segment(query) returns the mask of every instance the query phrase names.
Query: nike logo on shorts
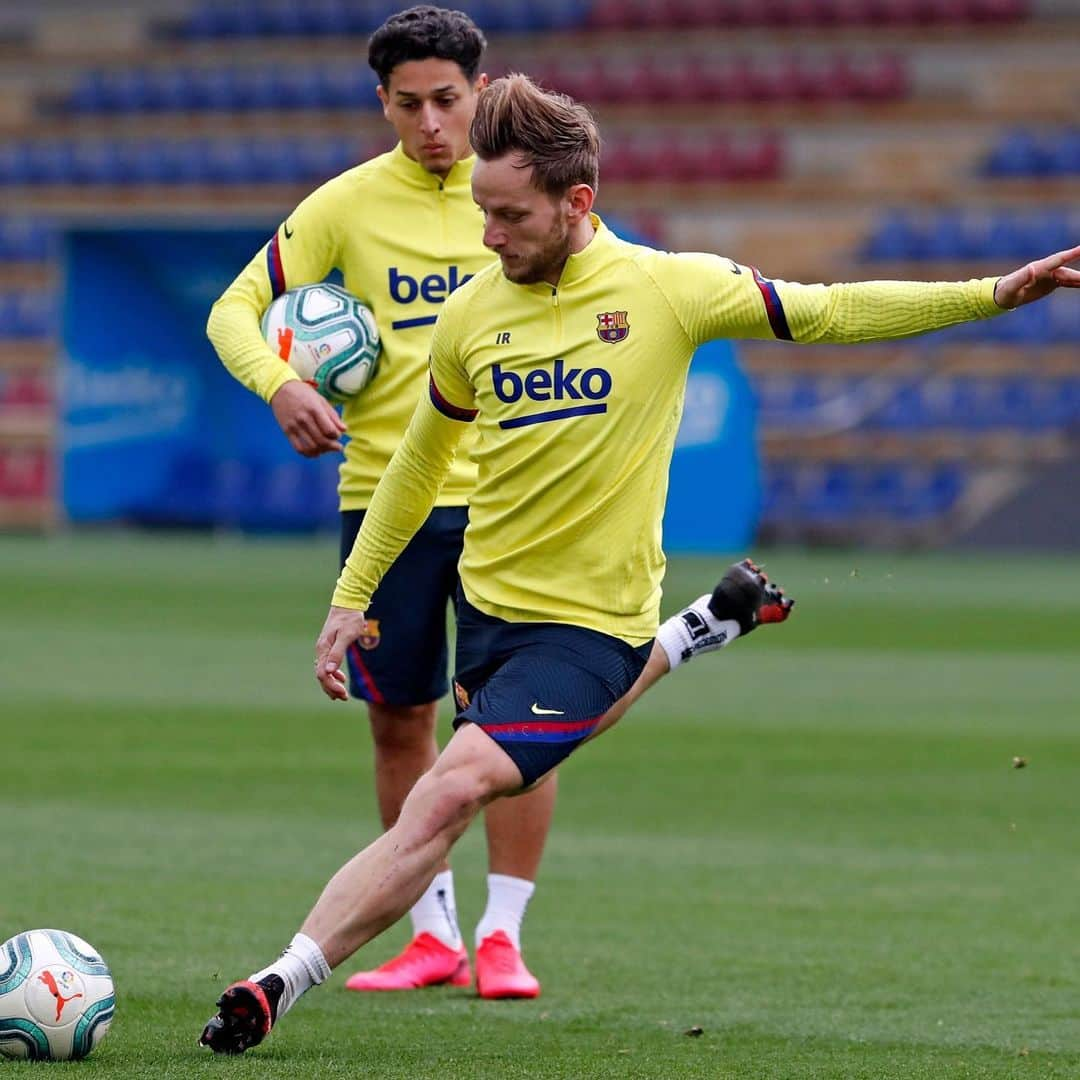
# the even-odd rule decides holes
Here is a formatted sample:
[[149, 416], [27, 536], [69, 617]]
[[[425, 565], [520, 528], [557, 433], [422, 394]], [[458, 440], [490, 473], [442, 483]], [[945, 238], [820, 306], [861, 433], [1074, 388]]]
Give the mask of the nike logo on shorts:
[[535, 701], [531, 706], [531, 712], [535, 715], [541, 716], [544, 715], [565, 715], [564, 711], [551, 709], [542, 708]]

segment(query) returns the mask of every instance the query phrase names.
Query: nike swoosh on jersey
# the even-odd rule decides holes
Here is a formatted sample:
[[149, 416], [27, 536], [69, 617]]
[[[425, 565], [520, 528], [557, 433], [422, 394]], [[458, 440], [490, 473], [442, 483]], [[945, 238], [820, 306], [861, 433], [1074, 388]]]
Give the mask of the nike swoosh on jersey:
[[531, 706], [531, 712], [535, 715], [565, 715], [564, 711], [551, 709], [542, 708], [535, 701]]
[[283, 229], [284, 235], [286, 239], [291, 239], [295, 232], [289, 228], [287, 219], [283, 224]]

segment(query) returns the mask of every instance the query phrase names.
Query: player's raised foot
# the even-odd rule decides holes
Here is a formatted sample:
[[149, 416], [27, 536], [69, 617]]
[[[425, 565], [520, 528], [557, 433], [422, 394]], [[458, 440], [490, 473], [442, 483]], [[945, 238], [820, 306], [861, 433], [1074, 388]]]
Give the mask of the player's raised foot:
[[471, 983], [471, 971], [467, 952], [463, 946], [457, 949], [449, 947], [432, 934], [424, 932], [413, 939], [401, 954], [374, 970], [357, 972], [346, 981], [345, 988], [356, 991], [379, 991], [406, 990], [438, 985], [467, 986]]
[[199, 1043], [220, 1054], [238, 1055], [259, 1044], [269, 1033], [276, 1017], [276, 1005], [282, 991], [281, 978], [272, 975], [257, 983], [245, 980], [230, 984], [217, 1001], [218, 1013], [208, 1021], [199, 1039]]
[[705, 594], [661, 624], [657, 634], [657, 642], [664, 650], [671, 669], [701, 654], [719, 649], [764, 623], [782, 622], [788, 617], [794, 603], [779, 587], [769, 581], [764, 571], [749, 559], [745, 559], [729, 568], [711, 595]]
[[504, 931], [499, 930], [484, 938], [477, 949], [476, 960], [477, 991], [480, 997], [487, 999], [536, 998], [540, 993], [540, 983], [526, 967], [519, 951]]
[[749, 633], [759, 625], [785, 621], [794, 605], [794, 600], [785, 596], [783, 589], [769, 581], [765, 572], [750, 559], [746, 558], [732, 566], [717, 585], [708, 603], [709, 612], [719, 621], [733, 619], [739, 623], [741, 636]]

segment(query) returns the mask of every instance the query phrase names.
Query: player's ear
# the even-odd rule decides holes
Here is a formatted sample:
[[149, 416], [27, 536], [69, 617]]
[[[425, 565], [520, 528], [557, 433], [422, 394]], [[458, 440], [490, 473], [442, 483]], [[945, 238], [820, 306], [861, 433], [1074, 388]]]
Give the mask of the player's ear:
[[595, 192], [588, 184], [575, 184], [568, 189], [565, 197], [568, 208], [568, 224], [573, 225], [584, 219], [592, 210], [595, 200]]
[[474, 92], [479, 93], [489, 85], [489, 76], [485, 73], [480, 73], [476, 79], [473, 85]]
[[376, 92], [383, 109], [384, 116], [389, 120], [388, 111], [390, 102], [388, 94], [386, 90], [380, 82], [376, 87]]

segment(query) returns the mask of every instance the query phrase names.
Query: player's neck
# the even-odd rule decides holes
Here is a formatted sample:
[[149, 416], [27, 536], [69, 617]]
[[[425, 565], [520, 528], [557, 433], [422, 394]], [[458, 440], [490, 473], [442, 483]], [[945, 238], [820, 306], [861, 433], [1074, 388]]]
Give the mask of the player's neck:
[[437, 171], [428, 170], [442, 182], [445, 182], [456, 167], [461, 162], [467, 159], [473, 152], [470, 147], [446, 169]]
[[[570, 229], [570, 240], [569, 255], [577, 254], [584, 250], [592, 240], [596, 232], [591, 215], [587, 215], [583, 220]], [[542, 279], [555, 288], [559, 285], [567, 260], [564, 260], [554, 267]]]

